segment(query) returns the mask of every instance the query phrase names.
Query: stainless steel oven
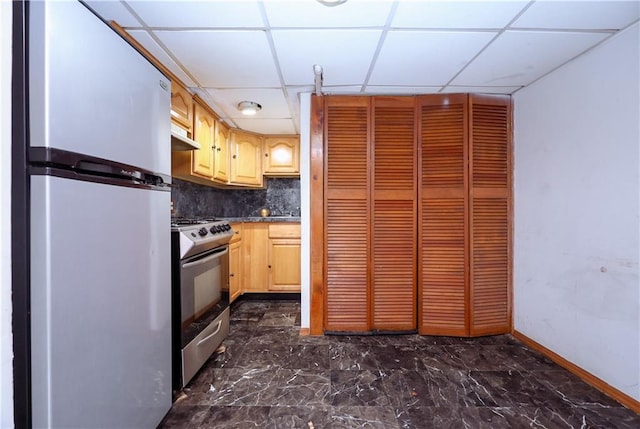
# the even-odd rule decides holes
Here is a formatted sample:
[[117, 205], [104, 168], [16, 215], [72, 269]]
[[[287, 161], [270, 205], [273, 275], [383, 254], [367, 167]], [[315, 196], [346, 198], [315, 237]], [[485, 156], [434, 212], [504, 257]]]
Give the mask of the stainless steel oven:
[[223, 341], [229, 330], [228, 263], [228, 244], [234, 232], [226, 221], [214, 220], [191, 220], [182, 219], [172, 221], [172, 262], [173, 386], [174, 390], [179, 390], [185, 387]]

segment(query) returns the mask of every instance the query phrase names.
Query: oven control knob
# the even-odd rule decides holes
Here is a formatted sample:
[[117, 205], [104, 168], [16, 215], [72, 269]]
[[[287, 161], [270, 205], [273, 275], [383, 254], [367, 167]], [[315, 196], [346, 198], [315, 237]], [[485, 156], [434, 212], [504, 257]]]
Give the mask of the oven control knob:
[[206, 228], [202, 227], [204, 228], [201, 228], [198, 232], [198, 234], [202, 237], [206, 236], [208, 232]]
[[224, 226], [224, 230], [227, 231], [231, 230], [231, 226], [229, 224], [225, 224]]
[[213, 226], [210, 228], [210, 232], [213, 234], [217, 233], [218, 232], [217, 227], [218, 226]]

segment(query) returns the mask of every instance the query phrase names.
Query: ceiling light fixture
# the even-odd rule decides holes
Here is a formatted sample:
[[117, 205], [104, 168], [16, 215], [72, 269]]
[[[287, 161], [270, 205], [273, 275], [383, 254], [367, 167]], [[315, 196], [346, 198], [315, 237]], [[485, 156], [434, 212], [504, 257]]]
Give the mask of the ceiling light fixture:
[[243, 101], [239, 103], [238, 103], [237, 107], [243, 115], [252, 116], [262, 109], [261, 105], [255, 102], [251, 101]]
[[346, 3], [347, 0], [316, 0], [323, 5], [328, 7], [332, 7], [340, 5]]

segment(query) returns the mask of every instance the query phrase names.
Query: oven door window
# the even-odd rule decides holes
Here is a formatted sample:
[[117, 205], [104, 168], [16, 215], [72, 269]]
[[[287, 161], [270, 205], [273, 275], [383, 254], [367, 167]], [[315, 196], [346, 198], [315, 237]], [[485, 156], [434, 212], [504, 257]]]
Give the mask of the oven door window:
[[203, 255], [199, 255], [182, 263], [181, 276], [181, 319], [183, 327], [197, 320], [220, 301], [221, 296], [223, 269], [223, 261], [228, 252], [228, 248], [226, 247], [216, 249]]

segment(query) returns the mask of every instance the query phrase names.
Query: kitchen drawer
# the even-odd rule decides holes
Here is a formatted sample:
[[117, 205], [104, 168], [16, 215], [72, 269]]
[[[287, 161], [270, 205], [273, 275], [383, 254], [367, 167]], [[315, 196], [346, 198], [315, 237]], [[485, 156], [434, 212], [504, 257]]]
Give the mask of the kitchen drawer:
[[234, 232], [234, 234], [230, 241], [230, 243], [234, 243], [241, 240], [242, 238], [242, 223], [230, 223], [231, 226]]
[[182, 366], [183, 375], [182, 373], [183, 386], [189, 382], [202, 366], [211, 356], [229, 333], [229, 317], [230, 311], [227, 307], [223, 313], [219, 316], [184, 348], [182, 352], [183, 368]]
[[300, 238], [300, 223], [291, 223], [273, 223], [269, 224], [269, 238]]

